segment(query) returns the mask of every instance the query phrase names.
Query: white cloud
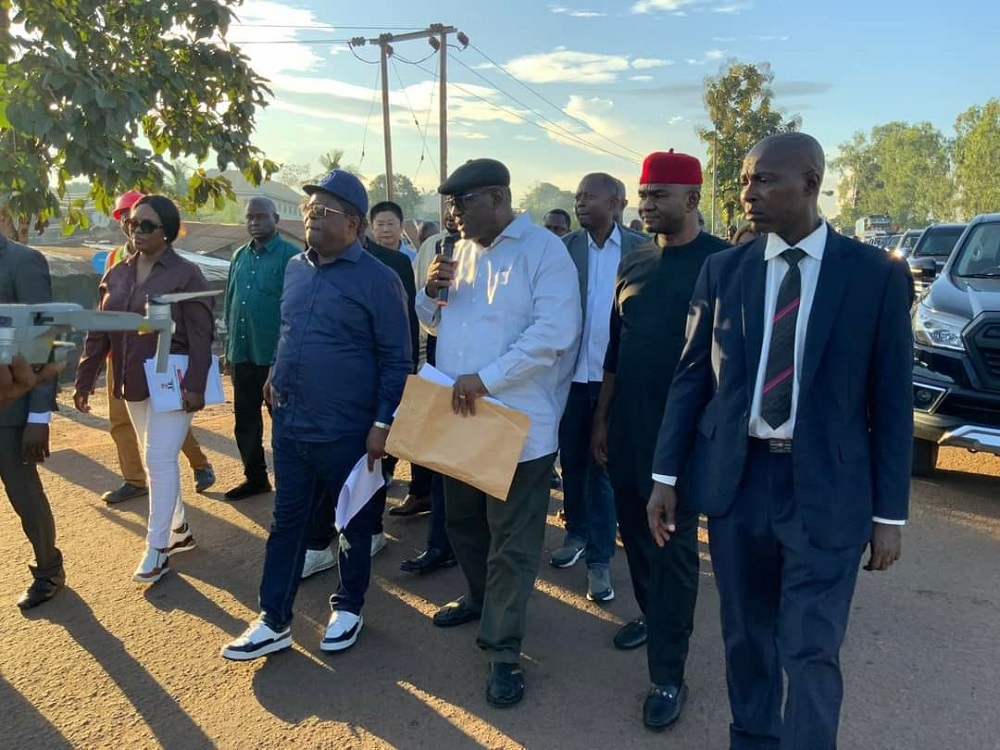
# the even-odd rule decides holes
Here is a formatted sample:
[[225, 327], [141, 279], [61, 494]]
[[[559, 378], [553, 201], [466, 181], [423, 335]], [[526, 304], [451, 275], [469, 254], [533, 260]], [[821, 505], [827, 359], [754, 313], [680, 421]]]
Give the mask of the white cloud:
[[729, 37], [713, 36], [712, 41], [723, 43], [729, 43], [733, 42], [738, 41], [738, 37]]
[[517, 141], [526, 142], [533, 142], [538, 140], [538, 137], [520, 134], [513, 136], [513, 140]]
[[491, 138], [487, 134], [476, 132], [458, 132], [452, 131], [448, 134], [453, 137], [469, 140], [485, 140]]
[[622, 140], [624, 129], [612, 116], [614, 105], [611, 100], [595, 97], [589, 98], [574, 94], [569, 96], [568, 104], [562, 110], [573, 119], [558, 122], [561, 129], [546, 124], [545, 129], [550, 139], [556, 142], [582, 149], [594, 154], [606, 155], [604, 150], [612, 148], [601, 136], [616, 141]]
[[628, 80], [638, 82], [646, 82], [653, 81], [654, 77], [650, 75], [637, 75], [633, 76], [630, 76]]
[[698, 66], [704, 65], [710, 62], [716, 62], [724, 59], [728, 53], [726, 50], [715, 48], [707, 51], [701, 59], [688, 58], [686, 61], [689, 65]]
[[556, 14], [569, 14], [569, 8], [561, 5], [557, 5], [553, 4], [548, 6], [549, 12]]
[[570, 11], [569, 16], [577, 18], [593, 18], [606, 17], [608, 14], [604, 12], [584, 10], [580, 10], [578, 11]]
[[696, 4], [699, 0], [639, 0], [632, 6], [631, 11], [638, 14], [649, 13], [657, 11], [664, 12], [677, 12], [690, 5]]
[[668, 119], [668, 125], [675, 125], [680, 123], [685, 122], [686, 118], [679, 116], [673, 116]]
[[269, 109], [288, 112], [298, 116], [316, 119], [340, 121], [354, 125], [364, 125], [368, 119], [362, 115], [353, 115], [328, 109], [320, 109], [297, 104], [284, 100], [276, 99], [270, 103]]
[[238, 45], [249, 58], [252, 70], [269, 79], [285, 71], [305, 72], [316, 69], [323, 63], [323, 58], [318, 55], [313, 47], [297, 42], [298, 35], [303, 29], [322, 28], [329, 33], [330, 27], [317, 21], [312, 11], [297, 8], [270, 0], [247, 0], [238, 10], [238, 20], [231, 25], [227, 37], [228, 41]]
[[786, 35], [765, 35], [763, 36], [755, 36], [751, 38], [754, 40], [760, 42], [775, 42], [780, 41], [782, 42], [787, 41], [791, 38]]
[[672, 65], [674, 61], [664, 59], [642, 58], [637, 58], [631, 61], [631, 68], [638, 70], [643, 70], [655, 68]]
[[629, 70], [629, 62], [627, 57], [594, 53], [577, 52], [560, 47], [551, 52], [523, 56], [510, 61], [505, 66], [508, 71], [518, 78], [531, 83], [576, 83], [591, 84], [616, 82], [619, 73]]
[[752, 2], [734, 2], [719, 6], [716, 6], [711, 9], [713, 13], [726, 14], [737, 14], [754, 7]]

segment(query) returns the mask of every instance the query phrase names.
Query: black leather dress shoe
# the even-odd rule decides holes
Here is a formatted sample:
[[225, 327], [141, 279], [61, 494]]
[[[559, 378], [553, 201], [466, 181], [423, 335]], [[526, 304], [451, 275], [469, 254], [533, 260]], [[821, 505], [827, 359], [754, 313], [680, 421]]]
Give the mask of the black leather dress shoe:
[[65, 576], [50, 578], [41, 578], [35, 579], [31, 585], [17, 601], [17, 605], [20, 609], [25, 610], [33, 608], [53, 598], [65, 585]]
[[447, 553], [437, 548], [429, 547], [415, 558], [402, 561], [399, 568], [403, 571], [421, 574], [427, 574], [440, 569], [453, 567], [457, 564], [457, 560], [452, 553]]
[[392, 516], [403, 517], [412, 516], [431, 511], [431, 498], [429, 494], [419, 495], [408, 494], [401, 505], [389, 508], [388, 514]]
[[440, 609], [433, 617], [433, 621], [434, 625], [444, 628], [458, 626], [481, 618], [481, 614], [480, 610], [475, 609], [468, 604], [465, 597], [461, 597], [457, 600], [449, 603]]
[[520, 702], [524, 695], [524, 684], [523, 673], [519, 664], [492, 662], [486, 695], [488, 703], [496, 707], [504, 708], [512, 706]]
[[249, 480], [227, 491], [224, 495], [225, 499], [231, 501], [237, 501], [261, 494], [265, 494], [272, 491], [271, 483], [267, 480], [248, 481]]
[[662, 731], [674, 724], [680, 717], [687, 695], [688, 689], [685, 684], [679, 688], [672, 686], [655, 686], [651, 689], [644, 702], [643, 709], [643, 722], [646, 727], [654, 731]]
[[615, 635], [613, 641], [615, 647], [622, 650], [628, 650], [640, 647], [646, 643], [647, 639], [647, 631], [646, 622], [644, 617], [640, 617], [627, 623], [620, 628]]

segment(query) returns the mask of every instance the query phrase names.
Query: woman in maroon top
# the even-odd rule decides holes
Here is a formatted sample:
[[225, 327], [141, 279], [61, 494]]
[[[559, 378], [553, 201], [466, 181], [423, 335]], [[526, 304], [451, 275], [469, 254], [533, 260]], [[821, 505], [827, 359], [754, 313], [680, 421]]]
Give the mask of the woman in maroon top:
[[[74, 403], [81, 412], [90, 412], [89, 395], [93, 392], [99, 372], [109, 353], [114, 371], [115, 397], [124, 399], [142, 448], [150, 499], [147, 539], [147, 549], [132, 579], [150, 585], [169, 571], [169, 556], [197, 546], [186, 521], [181, 495], [178, 458], [194, 412], [203, 409], [206, 382], [212, 362], [211, 347], [213, 332], [212, 299], [204, 297], [172, 305], [174, 329], [170, 352], [189, 356], [189, 365], [182, 383], [182, 411], [155, 412], [151, 407], [144, 364], [155, 356], [156, 337], [132, 332], [108, 333], [88, 332], [76, 377]], [[137, 201], [126, 224], [136, 251], [131, 257], [108, 270], [101, 282], [99, 310], [145, 313], [147, 296], [181, 292], [208, 291], [208, 285], [199, 267], [177, 255], [172, 246], [180, 228], [180, 215], [174, 203], [162, 195], [149, 195]]]

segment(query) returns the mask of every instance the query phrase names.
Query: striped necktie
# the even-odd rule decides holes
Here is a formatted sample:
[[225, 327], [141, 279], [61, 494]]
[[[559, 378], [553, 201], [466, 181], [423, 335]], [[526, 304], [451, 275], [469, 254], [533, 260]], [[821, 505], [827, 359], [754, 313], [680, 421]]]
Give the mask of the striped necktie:
[[790, 417], [795, 367], [794, 357], [796, 325], [800, 303], [801, 285], [801, 275], [798, 264], [805, 255], [803, 250], [796, 248], [788, 248], [781, 255], [789, 266], [779, 288], [772, 329], [761, 403], [761, 416], [771, 428], [775, 429], [787, 422]]

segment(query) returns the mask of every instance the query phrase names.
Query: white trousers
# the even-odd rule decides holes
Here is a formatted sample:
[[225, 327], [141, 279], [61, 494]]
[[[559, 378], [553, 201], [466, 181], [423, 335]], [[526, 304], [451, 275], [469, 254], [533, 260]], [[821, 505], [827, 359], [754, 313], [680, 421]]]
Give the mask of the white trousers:
[[191, 425], [192, 415], [183, 411], [154, 412], [148, 399], [140, 402], [126, 401], [129, 415], [139, 441], [146, 473], [149, 493], [149, 512], [147, 534], [147, 544], [151, 547], [162, 549], [167, 547], [171, 529], [181, 527], [186, 521], [180, 489], [179, 453]]

